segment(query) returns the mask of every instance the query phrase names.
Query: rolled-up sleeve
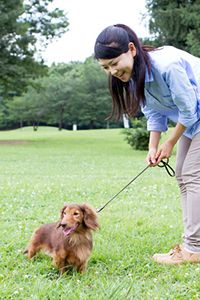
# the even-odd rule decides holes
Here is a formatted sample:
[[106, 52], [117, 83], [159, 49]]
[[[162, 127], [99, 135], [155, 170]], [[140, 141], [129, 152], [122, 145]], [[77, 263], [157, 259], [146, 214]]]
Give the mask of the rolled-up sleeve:
[[[195, 80], [192, 79], [192, 74], [187, 74], [186, 68], [184, 68], [180, 61], [170, 66], [166, 73], [166, 82], [171, 92], [172, 98], [174, 103], [177, 107], [179, 112], [178, 121], [180, 123], [186, 127], [192, 126], [198, 119], [197, 109], [198, 107], [198, 101], [197, 96], [195, 90]], [[189, 78], [190, 75], [190, 80]]]
[[145, 106], [141, 108], [141, 109], [147, 119], [147, 130], [150, 131], [154, 131], [163, 132], [167, 131], [168, 128], [167, 123], [167, 117], [152, 109], [147, 107], [148, 106]]

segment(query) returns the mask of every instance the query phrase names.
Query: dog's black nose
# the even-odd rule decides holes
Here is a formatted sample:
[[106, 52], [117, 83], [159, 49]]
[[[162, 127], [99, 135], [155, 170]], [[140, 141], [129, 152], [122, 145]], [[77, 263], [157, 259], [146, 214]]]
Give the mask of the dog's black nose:
[[64, 227], [68, 224], [64, 223], [59, 223], [57, 227], [57, 228], [62, 227]]

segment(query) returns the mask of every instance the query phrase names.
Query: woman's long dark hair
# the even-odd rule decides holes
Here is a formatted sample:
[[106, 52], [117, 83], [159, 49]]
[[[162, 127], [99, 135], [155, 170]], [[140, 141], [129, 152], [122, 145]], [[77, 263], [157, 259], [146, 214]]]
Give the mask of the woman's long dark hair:
[[148, 53], [149, 51], [153, 51], [155, 47], [142, 45], [140, 41], [135, 33], [132, 29], [125, 25], [121, 24], [115, 24], [117, 25], [110, 26], [104, 29], [99, 35], [96, 40], [94, 49], [95, 59], [111, 59], [125, 53], [129, 50], [128, 45], [131, 41], [133, 43], [136, 49], [136, 55], [134, 58], [134, 63], [133, 70], [131, 78], [128, 82], [123, 82], [119, 79], [109, 74], [109, 87], [112, 98], [112, 112], [110, 118], [115, 116], [118, 121], [124, 113], [131, 117], [135, 116], [139, 110], [141, 104], [145, 104], [144, 86], [145, 80], [145, 74], [147, 69], [150, 74], [151, 67], [150, 60]]

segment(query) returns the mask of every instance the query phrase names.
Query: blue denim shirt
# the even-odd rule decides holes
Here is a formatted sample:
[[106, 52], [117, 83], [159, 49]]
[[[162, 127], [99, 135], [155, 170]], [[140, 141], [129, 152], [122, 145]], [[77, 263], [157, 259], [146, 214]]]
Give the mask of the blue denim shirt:
[[158, 131], [162, 132], [167, 130], [167, 124], [169, 119], [175, 122], [178, 122], [187, 127], [184, 133], [185, 136], [192, 138], [196, 133], [200, 132], [200, 59], [186, 52], [170, 46], [165, 46], [149, 53], [152, 66], [151, 74], [146, 70], [145, 87], [146, 104], [141, 108], [147, 119], [147, 129], [150, 131]]

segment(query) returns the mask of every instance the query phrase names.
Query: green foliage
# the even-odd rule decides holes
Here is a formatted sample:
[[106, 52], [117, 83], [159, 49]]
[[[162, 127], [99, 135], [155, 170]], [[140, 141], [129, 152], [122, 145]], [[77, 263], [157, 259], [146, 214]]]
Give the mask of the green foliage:
[[111, 110], [111, 99], [108, 91], [107, 76], [96, 61], [92, 58], [88, 58], [84, 63], [78, 62], [72, 62], [68, 64], [62, 64], [54, 65], [50, 68], [48, 76], [44, 76], [31, 82], [31, 84], [28, 88], [26, 93], [19, 97], [14, 97], [13, 101], [8, 106], [8, 111], [7, 120], [20, 124], [45, 123], [49, 125], [57, 125], [60, 129], [65, 128], [72, 128], [72, 124], [77, 124], [79, 128], [92, 128], [107, 127], [107, 123], [106, 119]]
[[188, 51], [197, 56], [200, 56], [200, 42], [199, 38], [200, 34], [200, 17], [199, 13], [200, 9], [200, 4], [199, 0], [195, 0], [191, 1], [185, 0], [176, 1], [176, 0], [165, 1], [161, 0], [147, 0], [147, 6], [150, 17], [150, 21], [149, 26], [150, 32], [154, 35], [152, 39], [157, 46], [160, 46], [164, 44], [169, 44]]
[[123, 131], [122, 131], [125, 136], [125, 139], [132, 148], [136, 150], [148, 150], [149, 138], [150, 133], [147, 131], [146, 126], [146, 119], [143, 117], [138, 119], [134, 119], [130, 122], [132, 123], [132, 128], [127, 129], [123, 129]]
[[31, 78], [44, 74], [45, 70], [41, 59], [35, 60], [35, 53], [39, 58], [39, 49], [47, 45], [48, 42], [54, 38], [59, 36], [67, 30], [68, 25], [68, 21], [63, 11], [57, 9], [51, 10], [49, 5], [53, 0], [29, 0], [25, 1], [17, 0], [0, 0], [0, 26], [1, 30], [0, 35], [0, 84], [3, 94], [8, 96], [19, 95], [23, 91], [29, 80]]
[[[108, 89], [107, 75], [105, 73], [100, 67], [98, 63], [91, 57], [86, 60], [83, 66], [83, 72], [81, 80], [81, 87], [82, 85], [81, 93], [81, 97], [77, 97], [76, 101], [77, 103], [73, 114], [74, 118], [79, 110], [79, 119], [77, 119], [77, 123], [78, 123], [89, 128], [95, 128], [103, 125], [105, 127], [106, 123], [106, 119], [109, 114], [111, 110], [111, 98]], [[80, 105], [82, 102], [82, 108]]]
[[146, 131], [142, 128], [138, 128], [134, 129], [129, 129], [131, 130], [126, 129], [125, 133], [126, 135], [126, 139], [128, 143], [133, 149], [140, 150], [146, 150], [148, 149], [149, 137], [149, 132]]

